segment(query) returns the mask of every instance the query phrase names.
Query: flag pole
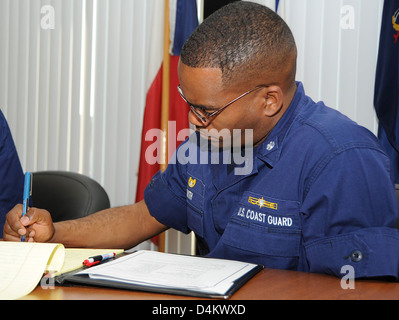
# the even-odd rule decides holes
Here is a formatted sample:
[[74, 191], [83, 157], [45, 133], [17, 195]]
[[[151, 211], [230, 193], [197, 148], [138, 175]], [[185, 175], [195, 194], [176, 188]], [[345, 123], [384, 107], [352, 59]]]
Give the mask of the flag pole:
[[[166, 169], [168, 161], [168, 152], [167, 154], [168, 146], [168, 126], [169, 116], [170, 76], [170, 56], [169, 52], [170, 42], [169, 2], [169, 0], [165, 0], [164, 35], [163, 58], [162, 85], [162, 101], [161, 124], [161, 129], [163, 133], [161, 145], [161, 171], [164, 171]], [[165, 253], [165, 233], [159, 234], [158, 245], [158, 250]]]
[[169, 52], [170, 42], [169, 2], [170, 0], [165, 0], [165, 10], [164, 33], [163, 60], [162, 83], [162, 101], [161, 124], [161, 129], [163, 133], [163, 137], [161, 147], [162, 158], [161, 167], [162, 172], [166, 169], [168, 160], [167, 148], [168, 136], [168, 130], [169, 113], [170, 93], [169, 91], [170, 87], [170, 56]]
[[[197, 244], [195, 232], [191, 231], [190, 238], [191, 243], [190, 244], [190, 254], [195, 256], [197, 253], [197, 248], [196, 250]], [[198, 6], [197, 11], [198, 9], [198, 17], [199, 23], [202, 23], [204, 19], [204, 0], [199, 0], [201, 1], [197, 1]]]

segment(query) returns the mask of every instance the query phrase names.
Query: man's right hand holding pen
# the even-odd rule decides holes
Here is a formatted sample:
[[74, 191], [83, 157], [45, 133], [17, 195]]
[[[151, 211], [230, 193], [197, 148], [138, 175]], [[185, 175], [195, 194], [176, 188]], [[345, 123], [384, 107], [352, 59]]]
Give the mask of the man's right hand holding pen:
[[15, 241], [20, 241], [20, 236], [26, 236], [26, 241], [35, 242], [49, 242], [53, 236], [55, 231], [52, 219], [50, 214], [47, 210], [35, 208], [29, 208], [26, 214], [22, 217], [23, 211], [23, 204], [18, 204], [7, 214], [4, 229], [4, 240]]
[[28, 209], [26, 215], [22, 217], [23, 209], [22, 203], [16, 206], [6, 215], [6, 222], [4, 226], [3, 239], [7, 241], [20, 241], [21, 235], [26, 235], [27, 241], [40, 242], [49, 242], [62, 243], [65, 247], [86, 248], [120, 248], [127, 249], [135, 246], [143, 241], [152, 237], [166, 230], [168, 228], [151, 216], [144, 200], [131, 205], [106, 209], [78, 219], [61, 221], [53, 223], [50, 213], [46, 210], [32, 207]]

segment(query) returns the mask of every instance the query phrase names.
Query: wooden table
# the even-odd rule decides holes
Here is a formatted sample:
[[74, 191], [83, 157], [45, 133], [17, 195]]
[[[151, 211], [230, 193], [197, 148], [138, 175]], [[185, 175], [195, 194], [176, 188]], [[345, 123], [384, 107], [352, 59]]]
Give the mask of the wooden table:
[[[399, 283], [370, 280], [355, 280], [355, 289], [341, 289], [341, 279], [332, 276], [300, 272], [283, 270], [265, 269], [260, 272], [232, 296], [230, 300], [326, 300], [394, 300], [399, 299]], [[149, 293], [143, 292], [74, 285], [70, 287], [54, 287], [54, 289], [44, 289], [39, 286], [36, 289], [23, 299], [44, 300], [182, 300], [197, 299], [191, 297]]]

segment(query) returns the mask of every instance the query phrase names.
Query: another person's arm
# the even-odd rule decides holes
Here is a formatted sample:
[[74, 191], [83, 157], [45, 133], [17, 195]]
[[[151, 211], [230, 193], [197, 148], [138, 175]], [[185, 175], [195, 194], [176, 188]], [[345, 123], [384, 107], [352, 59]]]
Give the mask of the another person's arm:
[[3, 238], [3, 228], [7, 214], [16, 204], [21, 202], [23, 197], [24, 177], [21, 165], [11, 132], [7, 122], [3, 114], [0, 109], [0, 238]]

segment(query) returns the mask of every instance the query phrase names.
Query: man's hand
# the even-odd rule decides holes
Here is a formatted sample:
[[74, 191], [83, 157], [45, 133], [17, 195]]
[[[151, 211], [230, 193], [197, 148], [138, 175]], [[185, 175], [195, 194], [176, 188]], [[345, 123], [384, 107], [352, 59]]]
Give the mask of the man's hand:
[[18, 204], [7, 214], [3, 235], [4, 240], [9, 241], [20, 241], [20, 237], [25, 234], [26, 238], [26, 241], [35, 242], [48, 242], [53, 236], [55, 231], [52, 219], [50, 213], [46, 210], [34, 208], [30, 208], [24, 217], [21, 218], [23, 209], [22, 204]]

